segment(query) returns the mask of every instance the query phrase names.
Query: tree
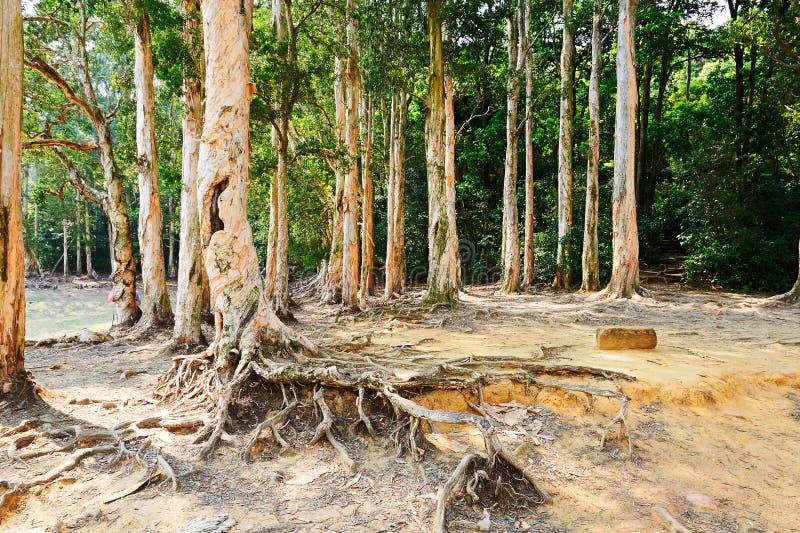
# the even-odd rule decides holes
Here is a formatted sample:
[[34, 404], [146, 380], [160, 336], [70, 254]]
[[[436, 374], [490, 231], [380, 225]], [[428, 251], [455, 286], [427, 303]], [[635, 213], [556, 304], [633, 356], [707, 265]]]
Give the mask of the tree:
[[[61, 91], [70, 110], [74, 108], [86, 118], [92, 126], [97, 139], [96, 143], [105, 183], [105, 192], [94, 190], [86, 183], [81, 184], [81, 192], [89, 199], [101, 205], [109, 220], [111, 230], [113, 298], [116, 308], [115, 324], [119, 326], [133, 325], [142, 314], [136, 301], [136, 273], [128, 212], [124, 201], [122, 176], [117, 166], [111, 129], [115, 111], [108, 111], [100, 105], [93, 81], [87, 47], [89, 32], [96, 27], [95, 21], [89, 22], [85, 2], [81, 1], [77, 7], [76, 23], [50, 17], [32, 18], [30, 24], [54, 25], [65, 30], [61, 36], [65, 46], [75, 54], [73, 62], [61, 66], [66, 71], [72, 72], [70, 65], [75, 64], [75, 75], [82, 90], [76, 90], [74, 84], [43, 57], [29, 50], [25, 50], [25, 64]], [[63, 139], [44, 139], [52, 145], [75, 148], [77, 144]]]
[[[778, 296], [777, 299], [784, 302], [789, 303], [796, 303], [800, 302], [800, 263], [798, 266], [798, 276], [796, 281], [794, 285], [790, 291]], [[800, 243], [798, 246], [799, 253], [800, 251]], [[800, 252], [799, 255], [800, 258]]]
[[[533, 287], [535, 280], [534, 229], [535, 222], [534, 199], [535, 186], [534, 179], [534, 164], [533, 141], [534, 132], [533, 101], [533, 47], [531, 43], [525, 51], [525, 196], [523, 261], [522, 288]], [[530, 10], [528, 6], [527, 10], [528, 20], [528, 31], [530, 31]]]
[[636, 111], [638, 98], [635, 65], [635, 34], [638, 0], [620, 0], [619, 7], [617, 37], [617, 97], [616, 110], [612, 207], [613, 238], [612, 243], [613, 258], [611, 280], [601, 295], [616, 298], [628, 298], [640, 292], [639, 277], [639, 245], [636, 212], [635, 185], [636, 141]]
[[2, 154], [0, 161], [0, 394], [9, 394], [17, 383], [24, 380], [25, 313], [24, 250], [22, 235], [22, 214], [20, 206], [20, 167], [23, 89], [23, 47], [21, 5], [19, 0], [0, 0], [0, 70], [3, 74], [3, 81], [0, 86], [0, 147]]
[[142, 315], [138, 326], [144, 329], [173, 322], [173, 316], [167, 289], [162, 239], [163, 217], [161, 209], [155, 136], [155, 102], [153, 84], [153, 66], [149, 17], [140, 0], [136, 0], [133, 7], [135, 14], [134, 27], [135, 59], [134, 82], [136, 93], [136, 134], [139, 194], [140, 201], [138, 233], [142, 262]]
[[351, 309], [358, 307], [359, 260], [358, 202], [359, 172], [358, 160], [359, 154], [359, 108], [361, 100], [360, 75], [358, 60], [358, 32], [356, 18], [356, 0], [347, 0], [346, 9], [346, 35], [348, 54], [346, 70], [347, 76], [346, 116], [345, 139], [348, 155], [347, 166], [343, 186], [342, 257], [342, 306]]
[[457, 299], [460, 269], [456, 223], [454, 173], [448, 181], [445, 166], [446, 148], [445, 71], [442, 41], [442, 0], [431, 0], [426, 5], [426, 23], [429, 43], [430, 65], [425, 130], [428, 194], [428, 285], [425, 298], [428, 302], [451, 302]]
[[562, 289], [571, 285], [571, 275], [567, 262], [570, 255], [570, 244], [568, 240], [572, 224], [573, 143], [573, 128], [575, 105], [574, 87], [575, 81], [574, 57], [575, 53], [573, 9], [573, 0], [563, 0], [563, 24], [560, 72], [561, 77], [558, 158], [558, 240], [556, 256], [556, 272], [553, 286]]
[[359, 307], [363, 309], [367, 306], [367, 297], [374, 292], [374, 256], [375, 252], [374, 233], [374, 188], [371, 170], [374, 139], [374, 99], [372, 91], [367, 91], [362, 97], [360, 114], [362, 122], [361, 129], [361, 172], [362, 202], [361, 219], [362, 233], [361, 266], [359, 286]]
[[587, 175], [582, 263], [582, 291], [596, 291], [600, 289], [599, 268], [598, 235], [599, 176], [600, 156], [600, 79], [602, 68], [602, 48], [601, 27], [603, 12], [602, 0], [595, 0], [592, 22], [591, 45], [591, 66], [588, 97], [589, 101], [589, 145], [587, 157]]
[[508, 63], [506, 95], [506, 151], [504, 169], [503, 208], [503, 223], [502, 246], [503, 274], [501, 284], [501, 291], [507, 293], [517, 292], [519, 288], [520, 274], [519, 229], [517, 199], [518, 137], [518, 105], [520, 89], [520, 78], [526, 62], [530, 29], [530, 8], [528, 0], [518, 0], [509, 8], [508, 31]]
[[387, 240], [385, 275], [385, 288], [384, 297], [389, 300], [405, 292], [406, 272], [405, 239], [405, 154], [406, 142], [405, 137], [407, 122], [408, 103], [406, 92], [401, 89], [392, 92], [390, 99], [390, 109], [388, 114], [387, 165]]
[[204, 67], [200, 4], [200, 0], [183, 0], [185, 21], [184, 32], [185, 47], [185, 58], [183, 88], [184, 112], [182, 123], [183, 136], [182, 161], [180, 242], [177, 290], [173, 339], [178, 344], [198, 345], [202, 340], [201, 324], [203, 311], [208, 308], [203, 289], [204, 270], [201, 254], [200, 229], [197, 192], [199, 150], [203, 124], [203, 89]]

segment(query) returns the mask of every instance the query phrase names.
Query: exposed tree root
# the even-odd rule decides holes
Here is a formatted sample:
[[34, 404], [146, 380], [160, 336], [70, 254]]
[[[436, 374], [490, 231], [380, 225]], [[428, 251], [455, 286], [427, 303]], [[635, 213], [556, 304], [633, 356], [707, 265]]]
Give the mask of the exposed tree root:
[[333, 423], [333, 416], [330, 409], [324, 399], [324, 388], [320, 387], [313, 395], [313, 399], [319, 408], [322, 415], [322, 420], [317, 427], [314, 435], [310, 443], [312, 445], [319, 441], [324, 434], [333, 447], [338, 452], [341, 461], [346, 471], [353, 472], [355, 468], [355, 463], [342, 443], [337, 440], [332, 431]]
[[479, 452], [465, 455], [461, 460], [445, 484], [440, 487], [437, 494], [437, 501], [433, 521], [433, 529], [435, 533], [447, 533], [446, 526], [446, 507], [451, 494], [460, 484], [467, 470], [473, 463], [479, 459], [488, 460], [487, 455]]
[[269, 428], [274, 439], [282, 448], [289, 449], [292, 447], [281, 437], [278, 426], [282, 425], [288, 416], [298, 405], [298, 401], [291, 401], [282, 411], [270, 418], [259, 423], [248, 441], [241, 450], [240, 455], [244, 460], [250, 460], [252, 450], [264, 428]]

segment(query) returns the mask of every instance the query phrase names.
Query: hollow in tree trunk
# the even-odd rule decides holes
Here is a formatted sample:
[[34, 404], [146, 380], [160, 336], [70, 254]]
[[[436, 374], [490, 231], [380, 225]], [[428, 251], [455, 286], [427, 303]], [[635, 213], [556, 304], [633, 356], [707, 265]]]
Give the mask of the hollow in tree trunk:
[[600, 79], [602, 67], [602, 42], [601, 35], [602, 9], [601, 0], [595, 0], [591, 39], [591, 67], [588, 98], [589, 112], [589, 144], [587, 158], [587, 181], [586, 188], [584, 232], [582, 256], [582, 291], [596, 291], [600, 289], [599, 270], [598, 230], [599, 176], [600, 152], [600, 106], [599, 97]]
[[184, 38], [187, 48], [187, 59], [183, 83], [184, 112], [183, 123], [181, 211], [178, 278], [173, 338], [177, 344], [197, 345], [202, 342], [201, 322], [203, 312], [207, 310], [208, 304], [203, 297], [203, 277], [204, 270], [201, 254], [200, 228], [197, 193], [198, 179], [198, 161], [203, 119], [203, 87], [204, 67], [201, 24], [200, 0], [183, 0], [185, 17]]
[[19, 0], [0, 0], [0, 19], [2, 30], [0, 34], [0, 70], [4, 79], [0, 85], [0, 178], [0, 398], [12, 392], [15, 384], [24, 380], [25, 312], [24, 257], [22, 218], [20, 203], [20, 162], [22, 117], [23, 47], [21, 5]]
[[429, 257], [428, 282], [425, 300], [429, 302], [443, 302], [448, 303], [457, 300], [460, 266], [459, 261], [455, 206], [455, 183], [448, 181], [445, 166], [445, 134], [446, 118], [443, 48], [442, 43], [442, 0], [431, 0], [427, 4], [426, 21], [430, 52], [429, 83], [425, 130], [428, 192], [428, 253]]
[[205, 0], [202, 5], [206, 68], [206, 94], [204, 118], [198, 165], [199, 175], [200, 231], [205, 269], [208, 274], [212, 304], [214, 309], [216, 333], [207, 353], [213, 354], [216, 368], [230, 370], [239, 355], [241, 362], [250, 359], [264, 347], [284, 347], [289, 341], [288, 329], [278, 319], [264, 295], [257, 256], [247, 215], [247, 180], [249, 160], [249, 110], [253, 87], [249, 80], [248, 55], [253, 0], [244, 0], [241, 4], [222, 0]]
[[405, 173], [404, 169], [405, 153], [405, 133], [407, 122], [407, 95], [402, 89], [392, 94], [389, 122], [389, 131], [387, 205], [387, 237], [385, 298], [390, 299], [405, 292], [406, 271], [405, 262], [404, 216], [405, 212]]
[[136, 109], [137, 123], [136, 134], [138, 157], [138, 179], [140, 203], [138, 233], [141, 255], [142, 278], [143, 286], [141, 298], [142, 306], [142, 314], [139, 324], [141, 328], [146, 328], [172, 322], [173, 316], [166, 284], [162, 232], [163, 225], [157, 169], [157, 157], [155, 141], [155, 103], [153, 81], [153, 69], [149, 18], [142, 5], [136, 2], [136, 18], [134, 34], [135, 55], [134, 83], [136, 91]]
[[556, 272], [553, 286], [557, 288], [567, 288], [571, 283], [571, 274], [568, 263], [571, 248], [568, 240], [572, 225], [573, 144], [574, 98], [574, 78], [575, 74], [574, 63], [575, 46], [574, 39], [573, 0], [563, 0], [563, 14], [564, 20], [560, 69], [561, 76], [560, 89], [560, 128], [558, 150], [558, 239], [556, 259]]
[[639, 247], [636, 213], [635, 178], [637, 83], [635, 68], [635, 31], [636, 13], [638, 2], [634, 0], [621, 0], [619, 7], [617, 55], [617, 89], [612, 206], [612, 221], [613, 227], [612, 248], [613, 258], [611, 279], [609, 285], [603, 290], [603, 296], [615, 298], [628, 298], [640, 292], [638, 255]]

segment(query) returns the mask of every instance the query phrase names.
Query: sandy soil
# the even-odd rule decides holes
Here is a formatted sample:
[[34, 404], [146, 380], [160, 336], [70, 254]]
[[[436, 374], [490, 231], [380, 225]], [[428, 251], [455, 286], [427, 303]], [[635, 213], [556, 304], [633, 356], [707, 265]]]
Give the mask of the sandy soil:
[[[493, 531], [668, 531], [666, 524], [653, 513], [660, 506], [691, 531], [800, 531], [800, 324], [800, 308], [764, 306], [763, 299], [730, 294], [690, 292], [661, 285], [648, 298], [627, 302], [594, 302], [586, 295], [545, 293], [507, 297], [493, 296], [494, 287], [471, 288], [457, 308], [427, 310], [410, 300], [354, 316], [338, 316], [333, 308], [306, 304], [297, 313], [300, 328], [318, 343], [349, 351], [353, 357], [382, 357], [403, 378], [418, 371], [419, 364], [435, 366], [465, 359], [500, 358], [544, 365], [580, 365], [625, 373], [636, 380], [603, 381], [605, 388], [619, 386], [631, 399], [634, 457], [627, 461], [616, 440], [603, 451], [598, 447], [602, 429], [614, 413], [615, 403], [598, 399], [590, 404], [583, 395], [549, 392], [536, 395], [512, 384], [488, 387], [483, 398], [508, 423], [505, 431], [524, 445], [518, 450], [533, 466], [554, 500], [551, 505], [534, 505], [522, 496], [499, 507], [485, 501]], [[285, 430], [287, 439], [298, 446], [297, 453], [286, 453], [267, 442], [253, 463], [243, 464], [232, 447], [223, 446], [209, 462], [196, 462], [192, 435], [155, 430], [152, 437], [179, 475], [176, 492], [168, 482], [155, 482], [108, 504], [108, 496], [137, 484], [147, 469], [133, 461], [112, 465], [107, 455], [89, 459], [57, 481], [29, 493], [0, 518], [0, 531], [52, 531], [57, 519], [67, 531], [175, 531], [193, 519], [225, 514], [236, 521], [233, 531], [428, 531], [437, 488], [461, 456], [425, 445], [425, 460], [417, 463], [357, 431], [343, 430], [343, 439], [361, 468], [357, 474], [343, 472], [330, 445], [303, 446], [303, 422], [298, 414]], [[144, 341], [117, 340], [95, 346], [29, 347], [27, 361], [43, 391], [44, 405], [7, 407], [0, 412], [0, 432], [32, 416], [51, 421], [53, 425], [95, 424], [104, 428], [164, 411], [149, 395], [159, 374], [172, 364], [163, 350], [167, 335]], [[604, 325], [653, 326], [659, 334], [659, 348], [649, 351], [602, 352], [595, 349], [594, 329]], [[4, 456], [0, 460], [0, 478], [19, 480], [44, 472], [64, 459], [61, 453], [13, 463]], [[458, 494], [449, 513], [451, 531], [473, 531], [485, 508], [469, 505]], [[466, 395], [451, 391], [416, 398], [430, 406], [467, 409]], [[238, 422], [237, 435], [242, 438], [268, 408], [255, 396]], [[449, 435], [450, 443], [471, 445], [475, 436], [462, 433]], [[53, 440], [38, 432], [32, 445], [50, 446]]]

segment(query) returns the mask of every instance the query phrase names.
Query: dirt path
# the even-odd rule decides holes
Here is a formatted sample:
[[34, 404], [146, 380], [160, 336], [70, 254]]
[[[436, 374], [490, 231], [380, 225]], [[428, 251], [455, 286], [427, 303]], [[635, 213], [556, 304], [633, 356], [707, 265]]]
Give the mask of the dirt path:
[[[598, 399], [589, 405], [585, 396], [543, 391], [538, 394], [510, 384], [485, 388], [483, 398], [523, 446], [517, 452], [532, 463], [543, 485], [553, 494], [553, 505], [525, 505], [522, 498], [488, 510], [492, 531], [662, 531], [668, 528], [654, 513], [657, 506], [694, 531], [800, 531], [800, 342], [800, 309], [763, 307], [760, 299], [728, 294], [677, 291], [662, 286], [648, 299], [630, 302], [591, 302], [583, 295], [551, 293], [497, 298], [490, 287], [470, 289], [457, 309], [423, 309], [411, 301], [353, 316], [337, 316], [333, 308], [306, 305], [297, 314], [300, 328], [319, 343], [348, 351], [355, 357], [392, 361], [393, 372], [408, 379], [422, 364], [434, 366], [466, 359], [499, 358], [543, 365], [581, 365], [622, 372], [637, 379], [618, 383], [630, 398], [635, 458], [626, 462], [617, 443], [602, 451], [598, 446], [603, 427], [615, 410], [613, 402]], [[0, 516], [0, 531], [45, 531], [56, 523], [83, 531], [176, 531], [192, 519], [225, 515], [236, 521], [233, 531], [428, 531], [436, 491], [462, 454], [439, 450], [473, 443], [476, 437], [458, 428], [442, 446], [425, 445], [425, 460], [417, 464], [355, 430], [342, 435], [350, 453], [362, 465], [357, 473], [344, 473], [330, 445], [302, 446], [303, 426], [298, 417], [284, 429], [286, 439], [300, 446], [295, 454], [266, 443], [252, 464], [242, 463], [233, 447], [225, 446], [207, 463], [194, 463], [193, 435], [154, 430], [152, 438], [179, 475], [177, 492], [166, 481], [154, 482], [136, 492], [107, 504], [102, 501], [141, 480], [145, 469], [131, 461], [113, 465], [103, 456], [86, 460], [78, 469], [20, 499], [13, 511]], [[0, 433], [27, 418], [45, 418], [56, 424], [94, 424], [103, 428], [164, 412], [149, 396], [159, 375], [171, 365], [170, 356], [161, 353], [167, 337], [140, 342], [117, 340], [95, 346], [29, 348], [27, 358], [48, 405], [6, 408], [0, 412]], [[659, 332], [659, 348], [653, 351], [601, 352], [594, 348], [594, 329], [600, 325], [652, 325]], [[0, 458], [0, 478], [20, 480], [46, 471], [64, 458], [56, 455], [14, 462]], [[451, 531], [472, 531], [483, 515], [483, 506], [467, 504], [461, 494], [452, 502]], [[266, 409], [257, 395], [241, 399], [240, 439]], [[416, 399], [432, 407], [468, 409], [466, 396], [455, 393], [432, 393]], [[48, 443], [38, 435], [32, 445]]]

